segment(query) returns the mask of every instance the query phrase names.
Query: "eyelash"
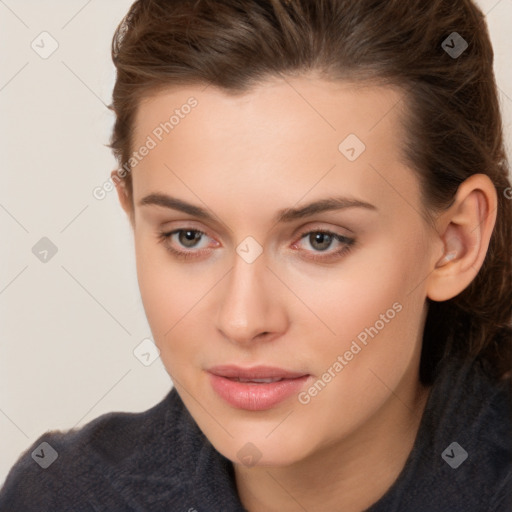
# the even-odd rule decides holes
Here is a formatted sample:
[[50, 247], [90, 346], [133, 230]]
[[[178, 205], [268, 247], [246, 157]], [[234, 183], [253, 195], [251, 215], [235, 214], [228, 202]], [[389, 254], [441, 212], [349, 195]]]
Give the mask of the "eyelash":
[[[327, 256], [314, 256], [302, 257], [307, 260], [318, 262], [326, 262], [343, 257], [351, 251], [355, 243], [355, 239], [344, 236], [328, 230], [311, 230], [300, 233], [299, 242], [308, 235], [317, 234], [321, 234], [328, 235], [344, 245], [340, 250], [331, 253]], [[172, 236], [176, 234], [188, 231], [201, 235], [208, 236], [205, 232], [197, 229], [189, 228], [181, 228], [168, 232], [160, 232], [158, 235], [159, 242], [164, 244], [166, 249], [177, 258], [184, 260], [189, 260], [201, 257], [205, 249], [198, 251], [180, 251], [173, 248], [167, 243]], [[324, 251], [315, 251], [319, 253]]]

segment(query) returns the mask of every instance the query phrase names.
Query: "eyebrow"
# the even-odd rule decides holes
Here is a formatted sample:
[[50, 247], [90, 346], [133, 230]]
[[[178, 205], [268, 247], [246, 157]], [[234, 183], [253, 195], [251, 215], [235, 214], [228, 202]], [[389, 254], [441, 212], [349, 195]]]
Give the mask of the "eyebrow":
[[[278, 211], [274, 218], [274, 223], [286, 223], [328, 211], [335, 211], [353, 208], [360, 208], [375, 211], [377, 211], [377, 207], [367, 202], [356, 199], [344, 197], [331, 197], [322, 199], [309, 203], [302, 207], [298, 208], [286, 208]], [[159, 193], [152, 193], [140, 200], [139, 206], [154, 205], [176, 210], [204, 220], [216, 221], [215, 217], [209, 213], [206, 209], [167, 195]]]

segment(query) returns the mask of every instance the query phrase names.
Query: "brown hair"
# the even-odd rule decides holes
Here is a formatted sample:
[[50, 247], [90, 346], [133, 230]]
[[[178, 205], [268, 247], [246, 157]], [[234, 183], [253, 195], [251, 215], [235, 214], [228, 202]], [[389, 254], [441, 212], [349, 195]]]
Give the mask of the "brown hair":
[[[117, 72], [111, 108], [117, 116], [110, 144], [120, 165], [126, 170], [131, 153], [135, 114], [141, 100], [165, 87], [190, 84], [213, 84], [232, 94], [242, 93], [271, 77], [315, 71], [329, 79], [392, 85], [404, 91], [407, 115], [404, 121], [408, 138], [404, 143], [404, 156], [421, 181], [424, 206], [432, 213], [439, 212], [451, 204], [460, 183], [476, 172], [488, 175], [498, 191], [497, 221], [483, 265], [473, 282], [455, 298], [442, 302], [430, 301], [424, 334], [420, 373], [422, 383], [432, 383], [439, 362], [456, 354], [480, 359], [498, 377], [510, 370], [512, 351], [512, 201], [506, 197], [511, 190], [496, 83], [493, 71], [493, 51], [483, 14], [471, 0], [217, 0], [137, 0], [117, 28], [112, 44], [112, 56]], [[458, 33], [469, 46], [460, 56], [449, 55], [448, 49], [454, 46], [453, 32]], [[124, 179], [131, 195], [131, 178], [128, 172]]]

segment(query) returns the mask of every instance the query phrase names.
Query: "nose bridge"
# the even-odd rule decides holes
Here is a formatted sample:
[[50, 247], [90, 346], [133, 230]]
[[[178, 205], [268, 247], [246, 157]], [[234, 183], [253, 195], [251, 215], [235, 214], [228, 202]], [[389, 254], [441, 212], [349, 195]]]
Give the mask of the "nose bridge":
[[[241, 256], [236, 253], [232, 270], [227, 276], [222, 298], [220, 302], [217, 323], [217, 327], [228, 338], [239, 343], [247, 342], [262, 333], [274, 331], [279, 328], [278, 321], [279, 307], [276, 301], [276, 295], [272, 290], [273, 285], [269, 279], [269, 272], [266, 266], [266, 259], [261, 255], [251, 262], [243, 257], [243, 251]], [[244, 249], [244, 245], [240, 244], [239, 250]]]

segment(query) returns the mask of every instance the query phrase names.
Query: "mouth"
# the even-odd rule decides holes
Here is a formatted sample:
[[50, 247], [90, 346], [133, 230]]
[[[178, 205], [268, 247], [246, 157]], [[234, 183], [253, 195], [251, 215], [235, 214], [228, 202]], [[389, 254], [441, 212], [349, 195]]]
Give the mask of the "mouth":
[[231, 377], [225, 377], [232, 381], [239, 382], [258, 384], [263, 383], [270, 383], [285, 380], [284, 378], [267, 378], [257, 379], [255, 378], [251, 379], [247, 378]]
[[299, 393], [312, 376], [306, 373], [291, 371], [275, 367], [261, 366], [250, 368], [243, 368], [231, 365], [213, 367], [207, 370], [213, 390], [226, 402], [233, 407], [253, 411], [266, 410], [276, 406], [293, 395]]
[[233, 365], [212, 366], [208, 371], [213, 374], [219, 376], [232, 379], [240, 379], [253, 381], [275, 379], [275, 380], [284, 379], [291, 379], [301, 377], [308, 374], [305, 372], [296, 372], [276, 367], [266, 366], [258, 366], [250, 368], [244, 368]]

